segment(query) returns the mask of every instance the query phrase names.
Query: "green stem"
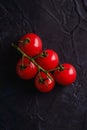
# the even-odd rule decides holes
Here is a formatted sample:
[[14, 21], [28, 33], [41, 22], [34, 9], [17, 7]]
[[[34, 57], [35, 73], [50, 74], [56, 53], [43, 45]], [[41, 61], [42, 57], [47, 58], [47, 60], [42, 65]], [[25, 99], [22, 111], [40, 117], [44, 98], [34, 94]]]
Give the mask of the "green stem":
[[33, 57], [33, 59], [36, 59], [40, 57], [41, 55], [42, 57], [42, 54], [38, 54], [38, 55]]
[[42, 71], [52, 80], [54, 79], [50, 76], [50, 75], [48, 71], [42, 68], [34, 59], [35, 58], [33, 58], [29, 56], [21, 50], [18, 46], [13, 43], [12, 42], [12, 46], [20, 52], [23, 56], [27, 58], [38, 67], [38, 69]]
[[57, 67], [53, 69], [48, 71], [48, 72], [52, 72], [56, 70], [63, 71], [64, 69], [64, 65], [63, 67], [60, 63], [58, 66], [59, 67]]
[[47, 71], [49, 72], [52, 72], [56, 70], [59, 70], [59, 66], [53, 69]]
[[33, 59], [37, 59], [39, 57], [46, 57], [48, 55], [46, 51], [44, 49], [41, 53], [34, 57], [33, 58]]
[[18, 43], [26, 44], [30, 42], [30, 40], [31, 39], [27, 38], [23, 40], [18, 41], [20, 42]]

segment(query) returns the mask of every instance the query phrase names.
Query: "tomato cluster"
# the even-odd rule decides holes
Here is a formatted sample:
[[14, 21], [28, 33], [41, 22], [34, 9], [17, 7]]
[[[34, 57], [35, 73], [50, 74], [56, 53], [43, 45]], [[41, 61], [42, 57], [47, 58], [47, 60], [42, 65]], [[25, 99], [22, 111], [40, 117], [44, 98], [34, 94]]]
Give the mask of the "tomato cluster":
[[66, 86], [72, 84], [76, 79], [77, 74], [76, 70], [74, 66], [68, 63], [65, 63], [60, 65], [59, 62], [59, 57], [57, 53], [54, 50], [50, 49], [43, 50], [42, 47], [42, 42], [41, 38], [37, 35], [33, 33], [27, 33], [29, 34], [25, 34], [18, 42], [17, 45], [13, 45], [22, 55], [22, 56], [18, 61], [16, 65], [16, 71], [18, 76], [23, 79], [26, 80], [34, 79], [34, 83], [36, 88], [41, 92], [48, 92], [52, 90], [55, 86], [55, 83], [57, 83], [61, 85]]

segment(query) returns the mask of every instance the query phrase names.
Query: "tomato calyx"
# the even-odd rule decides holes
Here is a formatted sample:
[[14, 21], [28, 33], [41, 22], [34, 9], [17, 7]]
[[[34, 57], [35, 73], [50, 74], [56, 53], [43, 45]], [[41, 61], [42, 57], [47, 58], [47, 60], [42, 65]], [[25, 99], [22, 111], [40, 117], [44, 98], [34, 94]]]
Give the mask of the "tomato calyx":
[[63, 65], [59, 65], [58, 68], [59, 71], [63, 71], [65, 69]]
[[24, 65], [20, 65], [20, 69], [24, 70], [24, 69], [28, 67]]
[[39, 82], [43, 84], [48, 78], [44, 78], [44, 79], [41, 77], [39, 77]]
[[51, 70], [47, 71], [49, 72], [52, 72], [56, 70], [61, 71], [63, 71], [65, 69], [63, 65], [59, 64], [61, 65], [59, 65], [55, 68]]
[[31, 41], [29, 40], [31, 39], [27, 38], [23, 40], [18, 41], [20, 42], [18, 43], [22, 43], [24, 45], [29, 43]]
[[45, 78], [39, 77], [39, 83], [41, 84], [45, 84], [46, 87], [48, 87], [48, 85], [45, 81], [49, 79], [47, 78]]
[[38, 74], [39, 78], [39, 83], [45, 84], [43, 83], [49, 78], [42, 78], [41, 74], [40, 73], [41, 71], [39, 69], [39, 76]]
[[41, 54], [40, 56], [43, 57], [47, 57], [48, 55], [48, 53], [44, 50]]
[[36, 59], [40, 57], [42, 57], [43, 58], [48, 56], [48, 55], [47, 51], [44, 50], [43, 52], [32, 58]]

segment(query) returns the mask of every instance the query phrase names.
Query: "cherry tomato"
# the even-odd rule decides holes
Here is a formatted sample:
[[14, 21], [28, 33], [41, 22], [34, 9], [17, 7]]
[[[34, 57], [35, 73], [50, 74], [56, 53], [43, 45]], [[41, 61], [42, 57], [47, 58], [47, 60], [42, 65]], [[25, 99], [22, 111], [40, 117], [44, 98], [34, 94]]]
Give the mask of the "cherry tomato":
[[54, 51], [50, 49], [49, 49], [42, 51], [41, 55], [36, 59], [36, 62], [46, 70], [50, 70], [55, 68], [58, 64], [59, 63], [59, 59], [58, 54]]
[[51, 91], [54, 87], [55, 85], [55, 81], [52, 74], [49, 75], [53, 78], [51, 79], [43, 72], [41, 72], [37, 74], [34, 81], [35, 85], [36, 88], [41, 92], [47, 92]]
[[18, 62], [16, 66], [16, 71], [19, 77], [26, 80], [31, 79], [35, 76], [38, 70], [36, 66], [28, 59], [27, 59], [25, 56], [23, 60], [22, 58], [18, 60]]
[[75, 67], [73, 65], [66, 63], [65, 63], [61, 65], [62, 66], [62, 70], [60, 66], [60, 69], [55, 71], [54, 70], [54, 75], [55, 81], [62, 85], [64, 85], [64, 86], [72, 84], [76, 79], [77, 72], [76, 71]]
[[19, 44], [20, 49], [28, 55], [32, 57], [33, 57], [39, 54], [42, 50], [42, 42], [39, 36], [33, 33], [27, 33], [29, 34], [25, 34], [18, 42], [18, 46]]

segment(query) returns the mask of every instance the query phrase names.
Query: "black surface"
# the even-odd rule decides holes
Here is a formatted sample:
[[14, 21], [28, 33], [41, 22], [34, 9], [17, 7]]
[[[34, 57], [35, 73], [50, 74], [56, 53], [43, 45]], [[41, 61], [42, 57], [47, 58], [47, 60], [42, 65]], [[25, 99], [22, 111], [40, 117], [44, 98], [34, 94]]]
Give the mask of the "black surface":
[[[0, 130], [87, 130], [87, 0], [7, 0], [0, 0]], [[19, 54], [12, 48], [11, 43], [16, 41], [22, 36], [28, 32], [33, 32], [38, 34], [42, 39], [44, 48], [49, 48], [53, 49], [58, 52], [60, 59], [61, 63], [68, 62], [72, 64], [76, 67], [78, 76], [76, 82], [71, 85], [67, 87], [63, 87], [56, 85], [55, 89], [49, 93], [46, 94], [40, 93], [34, 88], [33, 81], [24, 81], [18, 78], [15, 72], [15, 67], [18, 57], [19, 59]]]

